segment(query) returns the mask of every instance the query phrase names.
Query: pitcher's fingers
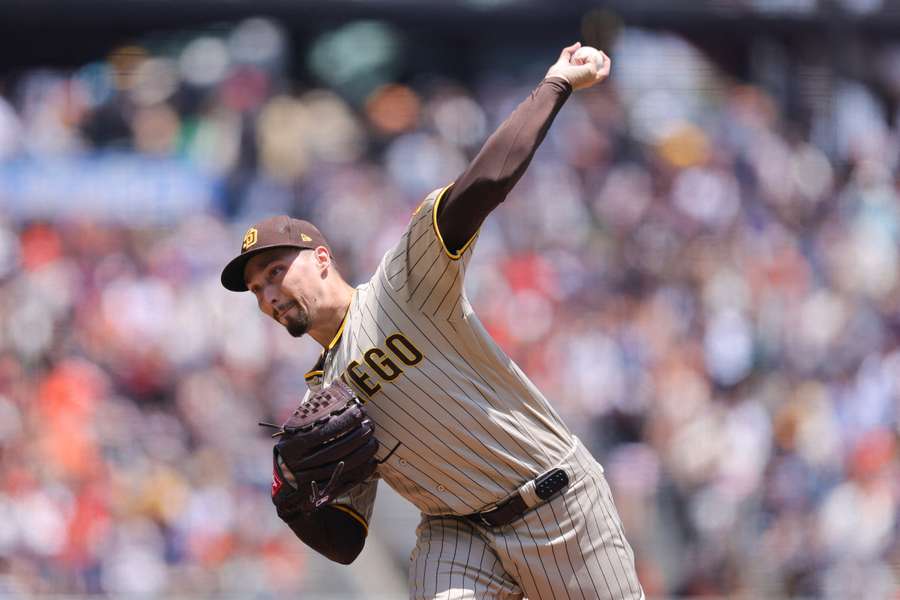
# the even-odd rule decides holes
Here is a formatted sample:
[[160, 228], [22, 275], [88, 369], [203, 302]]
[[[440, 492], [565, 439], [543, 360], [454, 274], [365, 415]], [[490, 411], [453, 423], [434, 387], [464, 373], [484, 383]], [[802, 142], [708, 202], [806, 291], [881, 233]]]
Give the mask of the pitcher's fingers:
[[576, 42], [571, 45], [564, 48], [561, 52], [559, 59], [559, 61], [565, 61], [566, 63], [570, 62], [572, 56], [581, 46], [581, 42]]
[[604, 52], [600, 51], [602, 57], [602, 61], [599, 66], [597, 75], [600, 77], [604, 77], [608, 75], [610, 71], [611, 67], [611, 60]]

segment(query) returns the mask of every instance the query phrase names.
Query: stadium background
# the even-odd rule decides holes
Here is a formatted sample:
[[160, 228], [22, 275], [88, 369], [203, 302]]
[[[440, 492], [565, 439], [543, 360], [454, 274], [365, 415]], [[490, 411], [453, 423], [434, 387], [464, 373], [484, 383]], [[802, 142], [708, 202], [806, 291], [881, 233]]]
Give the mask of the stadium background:
[[898, 440], [900, 397], [900, 285], [898, 281], [900, 101], [900, 5], [890, 0], [707, 0], [554, 3], [510, 0], [338, 2], [22, 1], [0, 3], [0, 522], [0, 598], [80, 597], [401, 598], [417, 514], [382, 484], [367, 549], [352, 568], [335, 567], [304, 548], [275, 517], [268, 498], [270, 441], [257, 420], [283, 420], [304, 389], [302, 374], [319, 353], [312, 340], [295, 341], [258, 315], [252, 297], [222, 291], [217, 276], [251, 220], [280, 211], [311, 219], [327, 234], [349, 281], [359, 284], [399, 233], [423, 194], [454, 179], [487, 135], [541, 77], [562, 46], [577, 39], [608, 50], [614, 75], [601, 89], [573, 95], [511, 198], [485, 224], [468, 282], [469, 296], [489, 330], [543, 390], [606, 467], [649, 597], [896, 597], [900, 575]]

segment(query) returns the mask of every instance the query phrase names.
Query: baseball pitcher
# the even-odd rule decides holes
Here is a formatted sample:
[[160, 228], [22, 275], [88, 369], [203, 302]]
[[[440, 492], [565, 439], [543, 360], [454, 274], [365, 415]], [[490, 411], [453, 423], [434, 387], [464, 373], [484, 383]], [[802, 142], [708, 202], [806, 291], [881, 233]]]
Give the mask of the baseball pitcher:
[[411, 599], [639, 599], [644, 595], [635, 573], [634, 559], [601, 467], [572, 434], [543, 395], [487, 334], [465, 295], [464, 279], [481, 224], [521, 177], [554, 118], [572, 91], [592, 86], [607, 79], [611, 62], [602, 52], [575, 44], [564, 49], [536, 88], [486, 142], [477, 156], [455, 182], [433, 192], [420, 204], [399, 241], [384, 256], [370, 280], [354, 289], [335, 268], [328, 242], [312, 224], [282, 215], [254, 224], [244, 236], [240, 254], [225, 267], [221, 279], [227, 290], [253, 292], [261, 310], [297, 337], [308, 333], [324, 350], [306, 377], [309, 391], [290, 419], [275, 432], [272, 497], [279, 515], [302, 541], [336, 562], [351, 563], [364, 545], [379, 478], [417, 506], [422, 515], [408, 573]]

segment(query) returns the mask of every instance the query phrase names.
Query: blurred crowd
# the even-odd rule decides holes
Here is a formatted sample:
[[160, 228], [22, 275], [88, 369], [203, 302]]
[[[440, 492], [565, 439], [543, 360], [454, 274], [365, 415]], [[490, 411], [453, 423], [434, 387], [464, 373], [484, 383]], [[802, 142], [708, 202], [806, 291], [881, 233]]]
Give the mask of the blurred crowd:
[[[487, 329], [546, 394], [606, 468], [649, 597], [702, 595], [888, 597], [900, 586], [900, 477], [897, 445], [900, 402], [900, 283], [898, 273], [900, 124], [867, 85], [834, 75], [824, 104], [801, 129], [765, 87], [733, 80], [677, 36], [625, 29], [611, 50], [615, 73], [607, 86], [571, 97], [520, 184], [483, 227], [466, 282], [469, 295]], [[41, 211], [23, 213], [23, 198], [0, 191], [0, 573], [0, 597], [37, 593], [185, 594], [236, 593], [242, 597], [268, 597], [307, 586], [307, 551], [277, 519], [269, 501], [271, 441], [257, 420], [283, 420], [304, 391], [303, 375], [320, 351], [312, 340], [296, 341], [262, 318], [251, 296], [226, 292], [217, 281], [221, 267], [237, 250], [248, 222], [282, 211], [317, 222], [336, 250], [338, 265], [350, 282], [363, 283], [426, 193], [453, 180], [489, 134], [538, 81], [554, 57], [515, 77], [488, 69], [461, 83], [428, 73], [402, 84], [387, 79], [361, 89], [352, 74], [320, 84], [295, 84], [285, 74], [286, 39], [274, 23], [252, 19], [230, 29], [166, 44], [119, 48], [108, 59], [72, 72], [33, 71], [5, 82], [0, 99], [0, 165], [10, 177], [31, 162], [77, 160], [110, 153], [185, 165], [214, 182], [204, 211], [158, 215], [153, 225], [129, 217], [130, 197], [124, 192], [115, 216], [60, 198], [41, 197]], [[115, 195], [119, 183], [111, 178], [103, 193]]]

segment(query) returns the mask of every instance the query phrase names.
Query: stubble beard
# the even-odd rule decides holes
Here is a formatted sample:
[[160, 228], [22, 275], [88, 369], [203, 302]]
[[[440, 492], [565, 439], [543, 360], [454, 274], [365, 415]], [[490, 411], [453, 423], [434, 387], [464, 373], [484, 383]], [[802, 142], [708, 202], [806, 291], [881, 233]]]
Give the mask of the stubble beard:
[[296, 317], [292, 316], [285, 316], [285, 326], [290, 335], [297, 338], [301, 337], [307, 333], [310, 325], [308, 316], [303, 310], [298, 307], [297, 311], [298, 315]]

